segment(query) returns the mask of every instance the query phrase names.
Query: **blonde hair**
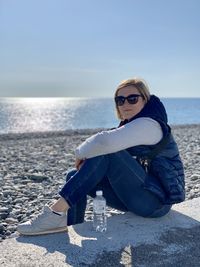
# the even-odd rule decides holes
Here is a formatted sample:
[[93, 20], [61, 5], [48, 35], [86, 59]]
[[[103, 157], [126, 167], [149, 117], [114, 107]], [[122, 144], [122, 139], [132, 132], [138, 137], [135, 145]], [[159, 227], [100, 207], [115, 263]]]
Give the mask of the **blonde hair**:
[[[118, 96], [118, 94], [119, 90], [125, 87], [132, 86], [136, 87], [138, 91], [141, 95], [146, 103], [149, 101], [150, 97], [150, 92], [147, 83], [142, 79], [138, 78], [135, 78], [131, 79], [123, 80], [118, 86], [115, 92], [114, 97]], [[121, 121], [122, 119], [121, 115], [120, 113], [119, 108], [115, 103], [115, 105], [117, 116]]]

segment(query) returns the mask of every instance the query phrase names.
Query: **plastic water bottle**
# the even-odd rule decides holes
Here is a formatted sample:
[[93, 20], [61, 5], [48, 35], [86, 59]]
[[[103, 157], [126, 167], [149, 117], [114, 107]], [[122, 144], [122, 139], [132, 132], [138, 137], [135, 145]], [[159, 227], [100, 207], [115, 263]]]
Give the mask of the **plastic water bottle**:
[[104, 232], [107, 230], [107, 226], [106, 209], [106, 201], [104, 197], [103, 198], [103, 193], [102, 191], [98, 191], [96, 192], [96, 196], [93, 200], [93, 227], [95, 231], [100, 232]]

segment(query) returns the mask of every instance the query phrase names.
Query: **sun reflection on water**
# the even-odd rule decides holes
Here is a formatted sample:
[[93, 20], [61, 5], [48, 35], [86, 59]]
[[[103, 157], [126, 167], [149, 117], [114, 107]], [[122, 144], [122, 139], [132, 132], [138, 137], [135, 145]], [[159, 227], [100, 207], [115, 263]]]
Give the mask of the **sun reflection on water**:
[[74, 117], [77, 110], [83, 103], [83, 99], [79, 98], [16, 98], [11, 100], [13, 101], [7, 100], [8, 106], [8, 113], [9, 115], [6, 119], [7, 124], [10, 124], [15, 130], [15, 132], [25, 132], [48, 131], [55, 131], [62, 126], [63, 122], [67, 122], [68, 129], [73, 128], [72, 122]]
[[21, 104], [35, 106], [35, 105], [40, 106], [48, 106], [49, 104], [52, 105], [57, 105], [59, 103], [64, 103], [68, 102], [68, 104], [69, 104], [75, 100], [82, 99], [80, 98], [69, 97], [67, 98], [39, 98], [33, 97], [31, 98], [12, 98], [16, 103], [20, 103]]

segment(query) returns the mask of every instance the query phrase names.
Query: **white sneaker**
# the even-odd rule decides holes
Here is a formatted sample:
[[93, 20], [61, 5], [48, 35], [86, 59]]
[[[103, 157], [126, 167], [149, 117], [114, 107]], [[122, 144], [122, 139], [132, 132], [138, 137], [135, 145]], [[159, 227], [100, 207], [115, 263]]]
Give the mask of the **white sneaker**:
[[67, 221], [66, 214], [62, 215], [56, 214], [46, 205], [45, 205], [43, 210], [42, 213], [41, 213], [31, 220], [20, 224], [18, 225], [17, 230], [20, 234], [27, 235], [39, 235], [53, 233], [62, 232], [67, 231]]

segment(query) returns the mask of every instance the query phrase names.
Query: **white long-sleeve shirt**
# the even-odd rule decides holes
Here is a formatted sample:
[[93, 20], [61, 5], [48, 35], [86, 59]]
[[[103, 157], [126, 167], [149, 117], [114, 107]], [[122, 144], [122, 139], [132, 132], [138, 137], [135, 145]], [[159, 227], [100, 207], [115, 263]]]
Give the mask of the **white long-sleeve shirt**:
[[162, 139], [163, 135], [162, 130], [160, 124], [156, 121], [150, 118], [145, 117], [141, 117], [130, 122], [118, 128], [111, 130], [102, 131], [88, 138], [76, 148], [75, 153], [76, 158], [83, 159], [89, 158], [101, 155], [109, 154], [135, 146], [140, 145], [153, 145], [157, 143]]

